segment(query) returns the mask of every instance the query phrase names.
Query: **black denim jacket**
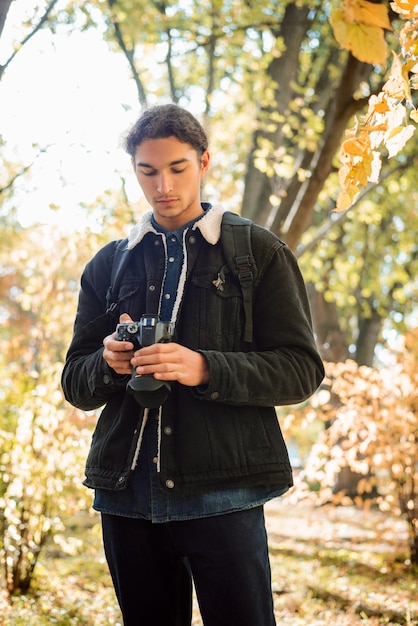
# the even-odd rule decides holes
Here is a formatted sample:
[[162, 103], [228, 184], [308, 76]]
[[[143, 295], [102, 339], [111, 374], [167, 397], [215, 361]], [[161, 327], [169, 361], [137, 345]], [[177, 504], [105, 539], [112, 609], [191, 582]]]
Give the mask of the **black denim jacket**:
[[[180, 286], [182, 296], [176, 320], [175, 341], [191, 349], [200, 351], [208, 360], [211, 382], [201, 390], [176, 383], [159, 416], [159, 471], [162, 488], [195, 494], [206, 490], [251, 485], [292, 484], [291, 466], [274, 407], [304, 401], [316, 390], [324, 375], [323, 365], [315, 346], [306, 291], [295, 257], [287, 246], [270, 232], [256, 225], [251, 226], [252, 247], [258, 270], [253, 297], [253, 341], [251, 345], [243, 341], [244, 314], [240, 287], [235, 276], [228, 273], [219, 240], [222, 209], [214, 206], [185, 236], [185, 254], [187, 269]], [[103, 360], [103, 338], [114, 331], [120, 313], [127, 312], [136, 320], [144, 313], [157, 313], [166, 264], [164, 239], [152, 229], [149, 213], [130, 234], [131, 258], [122, 280], [119, 293], [119, 310], [106, 314], [106, 300], [116, 242], [109, 243], [88, 263], [83, 273], [73, 338], [67, 354], [62, 380], [65, 397], [73, 405], [84, 410], [94, 410], [104, 405], [95, 430], [86, 466], [86, 486], [113, 489], [125, 489], [140, 446], [142, 426], [148, 415], [125, 390], [128, 377], [117, 375]], [[222, 267], [225, 280], [222, 291], [216, 287], [216, 279]]]

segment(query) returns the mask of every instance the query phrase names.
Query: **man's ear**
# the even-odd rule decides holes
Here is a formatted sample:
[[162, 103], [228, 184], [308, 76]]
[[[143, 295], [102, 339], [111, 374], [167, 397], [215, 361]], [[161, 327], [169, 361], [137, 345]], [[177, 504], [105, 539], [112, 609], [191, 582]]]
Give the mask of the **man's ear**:
[[202, 154], [201, 159], [201, 175], [203, 178], [207, 172], [209, 168], [210, 158], [210, 154], [207, 150]]

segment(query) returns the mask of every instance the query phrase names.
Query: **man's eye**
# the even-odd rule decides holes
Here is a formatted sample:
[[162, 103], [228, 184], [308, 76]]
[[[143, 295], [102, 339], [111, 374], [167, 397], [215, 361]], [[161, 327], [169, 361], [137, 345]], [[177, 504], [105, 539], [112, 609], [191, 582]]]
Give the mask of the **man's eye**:
[[155, 171], [151, 170], [152, 171], [147, 170], [149, 171], [142, 171], [141, 173], [146, 176], [151, 177], [149, 176], [153, 176], [155, 175]]
[[173, 167], [172, 172], [176, 174], [183, 172], [186, 169], [184, 168], [180, 169], [174, 168]]

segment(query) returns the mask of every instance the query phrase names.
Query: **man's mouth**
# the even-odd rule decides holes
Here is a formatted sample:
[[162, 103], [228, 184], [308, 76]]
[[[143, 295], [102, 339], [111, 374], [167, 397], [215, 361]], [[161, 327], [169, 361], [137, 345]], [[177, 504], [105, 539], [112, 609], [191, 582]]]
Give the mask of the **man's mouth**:
[[174, 198], [171, 197], [167, 198], [162, 198], [156, 199], [156, 202], [159, 204], [172, 204], [172, 203], [177, 201], [177, 198]]

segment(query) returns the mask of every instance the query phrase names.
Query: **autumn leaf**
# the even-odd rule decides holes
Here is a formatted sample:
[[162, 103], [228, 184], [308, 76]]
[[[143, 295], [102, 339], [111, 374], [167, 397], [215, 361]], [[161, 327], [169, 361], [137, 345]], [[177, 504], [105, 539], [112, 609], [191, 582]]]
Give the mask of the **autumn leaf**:
[[405, 99], [407, 102], [412, 103], [412, 100], [408, 72], [408, 67], [402, 64], [397, 54], [393, 51], [393, 61], [391, 69], [390, 77], [384, 85], [382, 91], [392, 98], [401, 100]]
[[416, 0], [395, 0], [389, 4], [393, 11], [399, 13], [405, 18], [409, 18], [409, 19], [418, 17], [418, 11], [417, 4]]
[[[378, 183], [381, 167], [381, 158], [376, 149], [382, 144], [387, 148], [389, 158], [398, 154], [413, 135], [416, 129], [412, 124], [407, 124], [407, 115], [413, 122], [418, 122], [418, 110], [414, 107], [411, 90], [417, 89], [417, 26], [418, 6], [415, 0], [396, 0], [391, 5], [396, 12], [413, 19], [406, 23], [400, 33], [401, 57], [393, 52], [393, 61], [389, 76], [379, 95], [370, 95], [368, 111], [361, 124], [356, 118], [354, 127], [346, 132], [346, 139], [341, 146], [340, 155], [341, 166], [339, 176], [341, 190], [337, 200], [336, 211], [348, 209], [358, 195], [360, 187], [366, 186], [367, 182]], [[343, 9], [335, 9], [331, 17], [331, 21], [335, 36], [341, 46], [350, 50], [355, 57], [364, 62], [383, 64], [386, 58], [386, 45], [383, 33], [385, 26], [381, 5], [375, 5], [357, 0], [345, 0]], [[375, 24], [379, 23], [381, 27], [371, 26], [373, 14], [376, 18]], [[377, 51], [376, 57], [371, 51], [374, 46]], [[381, 7], [379, 11], [375, 10], [377, 6]]]
[[336, 39], [341, 47], [350, 50], [354, 57], [363, 62], [373, 64], [385, 65], [387, 57], [387, 45], [384, 36], [384, 31], [381, 27], [358, 22], [347, 19], [346, 13], [340, 9], [336, 9], [331, 14], [330, 20], [334, 33]]
[[390, 158], [394, 156], [400, 152], [403, 148], [406, 143], [413, 135], [415, 131], [415, 128], [412, 124], [407, 126], [394, 128], [386, 139], [385, 144], [388, 150], [388, 154]]
[[347, 21], [350, 21], [365, 25], [377, 27], [389, 30], [393, 30], [389, 20], [388, 13], [385, 4], [377, 4], [363, 0], [344, 0], [344, 11]]
[[379, 93], [379, 97], [373, 94], [371, 95], [369, 101], [369, 108], [367, 117], [372, 116], [375, 114], [383, 114], [387, 113], [390, 109], [385, 97], [381, 97], [384, 95]]
[[337, 198], [335, 212], [341, 212], [346, 210], [352, 205], [359, 194], [359, 188], [352, 184], [353, 185], [346, 186], [342, 189]]

